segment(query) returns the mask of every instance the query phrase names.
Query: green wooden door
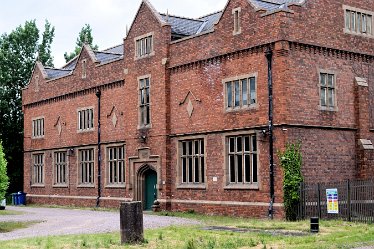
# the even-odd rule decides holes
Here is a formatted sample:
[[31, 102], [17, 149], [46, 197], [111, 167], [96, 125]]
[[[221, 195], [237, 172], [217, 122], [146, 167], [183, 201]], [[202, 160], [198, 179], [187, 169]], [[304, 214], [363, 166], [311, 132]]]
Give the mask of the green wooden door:
[[157, 191], [156, 187], [157, 183], [157, 176], [156, 172], [152, 170], [148, 170], [145, 175], [145, 195], [144, 202], [145, 200], [144, 206], [144, 210], [151, 210], [152, 206], [154, 202], [157, 198]]

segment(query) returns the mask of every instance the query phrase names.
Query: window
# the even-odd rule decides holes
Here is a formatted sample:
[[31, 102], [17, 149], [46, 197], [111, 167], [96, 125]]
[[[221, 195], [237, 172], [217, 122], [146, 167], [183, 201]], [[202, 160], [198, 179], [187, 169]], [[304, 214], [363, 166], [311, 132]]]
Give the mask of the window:
[[135, 56], [136, 58], [140, 58], [149, 56], [153, 55], [153, 33], [150, 33], [143, 36], [135, 38]]
[[233, 35], [236, 35], [241, 33], [241, 27], [240, 16], [241, 8], [234, 8], [232, 12], [234, 20], [234, 26]]
[[55, 152], [54, 155], [54, 184], [57, 185], [66, 185], [67, 183], [67, 155], [66, 151], [62, 151], [60, 152]]
[[257, 174], [258, 174], [257, 151], [257, 142], [256, 135], [241, 135], [239, 136], [231, 136], [227, 138], [228, 162], [228, 180], [229, 184], [258, 184], [258, 179]]
[[181, 184], [203, 184], [205, 181], [205, 165], [204, 156], [205, 152], [204, 147], [204, 139], [197, 139], [193, 140], [180, 141], [180, 150], [181, 180]]
[[225, 82], [226, 92], [226, 109], [244, 108], [252, 106], [256, 104], [256, 77], [246, 77], [227, 81]]
[[81, 149], [83, 150], [79, 150], [79, 184], [82, 185], [92, 185], [94, 182], [94, 149]]
[[140, 118], [139, 123], [140, 121], [140, 127], [145, 127], [149, 126], [151, 122], [150, 119], [150, 78], [149, 77], [145, 78], [139, 79], [139, 114]]
[[34, 185], [40, 185], [44, 184], [44, 154], [33, 154], [32, 157], [33, 162], [32, 183]]
[[32, 138], [43, 138], [44, 136], [44, 118], [37, 118], [32, 120]]
[[107, 181], [108, 185], [124, 185], [125, 183], [125, 175], [124, 146], [120, 146], [118, 147], [111, 147], [107, 148], [107, 172], [108, 176]]
[[81, 131], [88, 131], [93, 130], [94, 126], [94, 117], [93, 108], [88, 108], [84, 109], [78, 110], [78, 130]]
[[345, 32], [356, 34], [373, 36], [373, 13], [371, 12], [355, 8], [346, 6], [344, 6], [345, 14]]
[[320, 73], [320, 105], [323, 107], [330, 108], [334, 108], [335, 106], [335, 76], [334, 74], [324, 73]]
[[82, 79], [85, 79], [87, 76], [87, 60], [85, 59], [86, 60], [82, 60]]

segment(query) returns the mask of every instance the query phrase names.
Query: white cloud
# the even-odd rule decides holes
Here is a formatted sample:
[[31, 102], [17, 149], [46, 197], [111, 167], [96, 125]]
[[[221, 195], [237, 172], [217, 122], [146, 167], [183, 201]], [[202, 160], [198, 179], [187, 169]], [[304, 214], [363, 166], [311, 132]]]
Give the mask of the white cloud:
[[[40, 30], [44, 30], [44, 22], [47, 18], [55, 28], [55, 38], [52, 46], [53, 54], [55, 61], [55, 66], [60, 67], [65, 63], [63, 56], [64, 52], [70, 52], [74, 49], [77, 36], [84, 24], [89, 23], [93, 31], [94, 43], [98, 44], [101, 49], [120, 44], [125, 36], [126, 25], [130, 26], [140, 5], [141, 1], [127, 0], [62, 0], [58, 1], [44, 0], [17, 0], [2, 2], [2, 13], [0, 16], [0, 34], [7, 32], [8, 33], [26, 21], [36, 19]], [[150, 1], [158, 11], [164, 13], [168, 10], [170, 14], [195, 18], [207, 14], [223, 9], [227, 0], [191, 0], [187, 1], [151, 0]]]

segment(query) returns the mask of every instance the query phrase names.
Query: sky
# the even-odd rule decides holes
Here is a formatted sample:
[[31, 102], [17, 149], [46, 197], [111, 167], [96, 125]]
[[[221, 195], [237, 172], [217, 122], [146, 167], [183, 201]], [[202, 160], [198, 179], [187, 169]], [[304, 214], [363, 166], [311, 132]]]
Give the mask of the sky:
[[[126, 24], [129, 28], [141, 3], [141, 0], [10, 0], [1, 2], [0, 27], [0, 34], [9, 33], [17, 27], [24, 24], [27, 21], [35, 19], [41, 34], [44, 29], [44, 25], [46, 18], [55, 28], [55, 37], [52, 46], [52, 54], [54, 58], [54, 63], [56, 68], [61, 67], [65, 64], [63, 53], [74, 51], [76, 39], [82, 27], [87, 23], [91, 25], [94, 43], [98, 45], [100, 50], [121, 44], [126, 32]], [[227, 0], [149, 0], [158, 12], [181, 16], [196, 18], [217, 11], [222, 10], [225, 6]]]

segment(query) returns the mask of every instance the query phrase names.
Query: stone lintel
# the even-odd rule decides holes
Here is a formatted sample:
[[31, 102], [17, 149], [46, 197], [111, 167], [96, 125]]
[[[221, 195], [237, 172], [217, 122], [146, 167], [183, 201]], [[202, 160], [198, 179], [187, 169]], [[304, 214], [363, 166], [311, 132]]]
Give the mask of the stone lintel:
[[374, 147], [371, 141], [372, 140], [363, 139], [359, 139], [359, 145], [365, 150], [374, 150]]
[[366, 78], [357, 77], [356, 76], [355, 81], [358, 86], [368, 87], [367, 79]]

